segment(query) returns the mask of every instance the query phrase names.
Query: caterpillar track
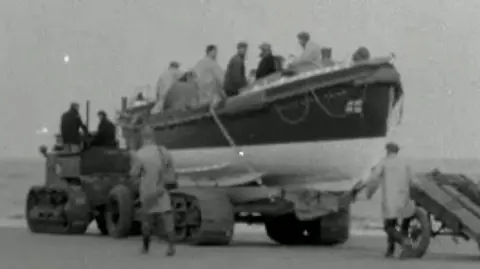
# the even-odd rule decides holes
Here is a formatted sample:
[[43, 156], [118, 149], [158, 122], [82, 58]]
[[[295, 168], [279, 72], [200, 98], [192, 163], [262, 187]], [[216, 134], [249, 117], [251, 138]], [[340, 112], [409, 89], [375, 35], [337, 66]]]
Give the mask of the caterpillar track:
[[61, 188], [37, 186], [31, 188], [27, 194], [26, 209], [25, 214], [28, 226], [31, 232], [36, 233], [67, 234], [81, 234], [85, 233], [92, 219], [91, 213], [83, 192], [77, 188]]

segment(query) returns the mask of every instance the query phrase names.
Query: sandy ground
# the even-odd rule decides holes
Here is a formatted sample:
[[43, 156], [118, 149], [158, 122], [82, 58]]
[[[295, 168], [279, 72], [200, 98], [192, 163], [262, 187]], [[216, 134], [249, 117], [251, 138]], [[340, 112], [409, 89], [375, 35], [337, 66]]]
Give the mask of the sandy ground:
[[165, 244], [154, 244], [151, 253], [147, 256], [139, 255], [140, 237], [121, 240], [117, 240], [92, 234], [83, 236], [72, 236], [34, 235], [22, 228], [0, 228], [1, 247], [0, 256], [0, 268], [11, 269], [23, 269], [32, 268], [41, 269], [60, 268], [77, 269], [140, 268], [144, 269], [153, 268], [177, 268], [181, 269], [196, 268], [213, 268], [226, 269], [249, 268], [276, 269], [289, 268], [331, 268], [343, 269], [355, 266], [356, 269], [365, 268], [423, 268], [427, 269], [448, 268], [478, 268], [480, 261], [480, 253], [475, 244], [466, 242], [457, 245], [447, 238], [438, 238], [432, 243], [430, 251], [423, 259], [403, 261], [397, 260], [386, 260], [381, 256], [384, 245], [384, 238], [377, 236], [355, 236], [343, 246], [332, 248], [308, 247], [288, 247], [276, 245], [269, 240], [266, 235], [257, 229], [250, 230], [246, 227], [237, 230], [234, 246], [226, 247], [201, 247], [179, 246], [177, 256], [169, 258], [164, 257]]

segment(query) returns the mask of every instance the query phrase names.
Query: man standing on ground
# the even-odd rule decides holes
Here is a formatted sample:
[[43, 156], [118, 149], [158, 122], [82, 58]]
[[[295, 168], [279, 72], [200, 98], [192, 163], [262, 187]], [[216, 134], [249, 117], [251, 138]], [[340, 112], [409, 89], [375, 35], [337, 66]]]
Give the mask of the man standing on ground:
[[88, 129], [82, 121], [79, 112], [79, 103], [72, 103], [69, 110], [62, 114], [60, 128], [61, 136], [64, 146], [64, 151], [73, 153], [80, 151], [81, 141], [82, 143], [82, 137], [80, 133], [80, 129], [82, 129], [84, 135], [88, 135]]
[[237, 43], [237, 52], [230, 60], [228, 64], [227, 69], [225, 76], [224, 83], [224, 88], [225, 92], [228, 97], [235, 96], [239, 94], [239, 90], [249, 84], [248, 83], [246, 76], [245, 60], [248, 47], [247, 43], [243, 42]]
[[409, 219], [415, 214], [415, 205], [413, 201], [410, 197], [410, 183], [412, 178], [412, 174], [409, 166], [402, 160], [398, 157], [399, 147], [396, 143], [388, 143], [386, 147], [387, 156], [382, 159], [378, 165], [374, 167], [371, 174], [366, 183], [367, 198], [371, 199], [373, 195], [380, 186], [382, 189], [382, 213], [384, 221], [384, 229], [387, 234], [387, 250], [385, 254], [386, 257], [393, 257], [395, 250], [395, 244], [399, 244], [403, 249], [400, 258], [407, 258], [411, 256], [412, 245], [409, 238], [405, 237], [403, 233], [397, 229], [398, 225], [398, 219], [402, 219], [402, 230], [405, 230]]
[[172, 210], [170, 196], [167, 190], [176, 186], [176, 177], [172, 157], [165, 147], [156, 145], [154, 131], [151, 127], [145, 127], [141, 130], [142, 146], [138, 151], [132, 154], [132, 167], [130, 173], [132, 177], [141, 177], [139, 189], [143, 213], [142, 231], [143, 239], [142, 253], [148, 253], [150, 248], [151, 233], [159, 229], [154, 229], [159, 223], [163, 223], [163, 228], [167, 237], [168, 248], [166, 254], [168, 256], [173, 256], [175, 253], [174, 239], [175, 240], [174, 218]]

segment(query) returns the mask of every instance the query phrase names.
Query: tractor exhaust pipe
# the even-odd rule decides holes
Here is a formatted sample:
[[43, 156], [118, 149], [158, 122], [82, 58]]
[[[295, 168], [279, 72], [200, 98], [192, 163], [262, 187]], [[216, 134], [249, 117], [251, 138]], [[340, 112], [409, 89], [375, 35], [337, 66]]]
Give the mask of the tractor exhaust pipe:
[[85, 113], [86, 113], [85, 117], [86, 121], [86, 126], [88, 131], [89, 130], [90, 114], [90, 100], [87, 100], [86, 103], [85, 107], [86, 109]]

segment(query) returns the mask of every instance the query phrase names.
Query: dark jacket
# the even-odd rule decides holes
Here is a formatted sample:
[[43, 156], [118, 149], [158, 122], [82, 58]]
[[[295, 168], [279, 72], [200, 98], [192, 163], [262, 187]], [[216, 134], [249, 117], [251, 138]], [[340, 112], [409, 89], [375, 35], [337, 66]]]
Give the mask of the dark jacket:
[[256, 78], [257, 80], [265, 77], [268, 76], [273, 73], [277, 72], [279, 68], [277, 64], [277, 59], [271, 54], [269, 54], [261, 59], [258, 65], [256, 73]]
[[116, 127], [109, 119], [105, 118], [100, 121], [100, 122], [98, 126], [97, 132], [94, 137], [92, 144], [92, 145], [101, 146], [116, 146]]
[[225, 75], [224, 84], [224, 89], [227, 96], [233, 96], [237, 95], [240, 89], [247, 86], [248, 82], [246, 76], [245, 66], [243, 57], [237, 54], [230, 59]]
[[87, 127], [83, 123], [79, 114], [77, 110], [71, 109], [64, 113], [61, 118], [61, 124], [60, 129], [62, 140], [64, 144], [74, 144], [79, 145], [82, 139], [79, 131], [80, 127], [84, 132], [84, 133], [88, 133]]

